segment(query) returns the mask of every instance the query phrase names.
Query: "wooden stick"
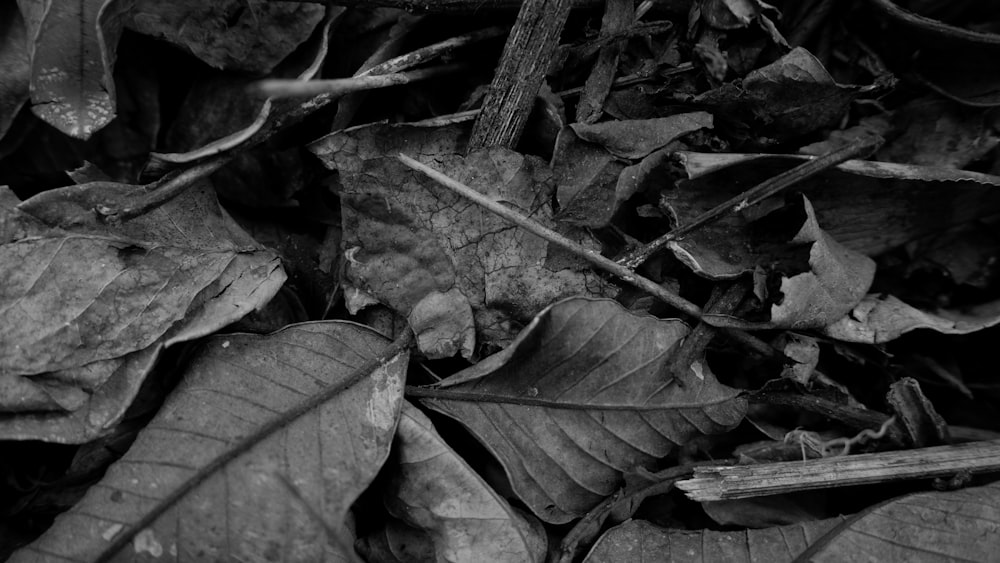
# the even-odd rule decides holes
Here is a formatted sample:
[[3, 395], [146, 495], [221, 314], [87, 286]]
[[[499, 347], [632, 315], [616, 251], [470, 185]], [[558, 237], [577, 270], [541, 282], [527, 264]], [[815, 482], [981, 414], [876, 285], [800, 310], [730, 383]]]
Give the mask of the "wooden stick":
[[514, 148], [520, 138], [545, 74], [548, 69], [570, 10], [571, 0], [525, 0], [508, 38], [490, 89], [485, 99], [482, 110], [474, 125], [469, 145], [470, 152], [480, 148], [495, 146]]
[[747, 498], [800, 491], [913, 479], [922, 479], [954, 475], [962, 472], [983, 473], [1000, 471], [1000, 440], [988, 441], [908, 450], [825, 458], [802, 461], [733, 466], [697, 467], [693, 478], [677, 482], [676, 486], [685, 492], [688, 498], [699, 502]]
[[[403, 154], [399, 154], [398, 158], [407, 166], [426, 175], [443, 186], [468, 199], [512, 223], [588, 261], [599, 268], [614, 275], [623, 281], [647, 292], [679, 310], [715, 326], [725, 326], [726, 317], [709, 315], [705, 315], [700, 307], [647, 278], [640, 275], [593, 250], [585, 248], [581, 245], [504, 206], [473, 189]], [[778, 353], [769, 345], [744, 331], [731, 329], [726, 331], [727, 335], [765, 357], [775, 357]]]
[[724, 202], [642, 247], [619, 258], [618, 262], [630, 268], [636, 268], [669, 243], [679, 239], [716, 220], [727, 213], [736, 213], [786, 189], [799, 182], [850, 159], [870, 155], [882, 142], [865, 139], [835, 150], [820, 157], [816, 157], [771, 178]]

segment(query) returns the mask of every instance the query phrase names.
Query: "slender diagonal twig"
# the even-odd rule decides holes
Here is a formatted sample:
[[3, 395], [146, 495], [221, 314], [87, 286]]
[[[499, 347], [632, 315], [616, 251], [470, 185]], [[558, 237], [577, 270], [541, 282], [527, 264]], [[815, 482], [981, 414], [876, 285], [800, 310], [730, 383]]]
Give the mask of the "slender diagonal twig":
[[669, 243], [678, 240], [727, 214], [741, 211], [801, 181], [848, 160], [869, 155], [880, 146], [881, 139], [864, 139], [803, 163], [793, 168], [766, 180], [746, 191], [720, 204], [692, 220], [692, 221], [617, 259], [618, 263], [633, 270]]
[[674, 308], [714, 326], [725, 328], [729, 336], [757, 353], [766, 357], [773, 357], [778, 353], [770, 346], [752, 335], [741, 330], [729, 329], [726, 322], [727, 317], [706, 315], [700, 307], [647, 278], [640, 275], [593, 250], [587, 248], [511, 209], [434, 169], [421, 163], [406, 155], [399, 153], [398, 158], [407, 166], [426, 175], [441, 185], [514, 224], [541, 237], [549, 242], [565, 249], [625, 282], [651, 294]]

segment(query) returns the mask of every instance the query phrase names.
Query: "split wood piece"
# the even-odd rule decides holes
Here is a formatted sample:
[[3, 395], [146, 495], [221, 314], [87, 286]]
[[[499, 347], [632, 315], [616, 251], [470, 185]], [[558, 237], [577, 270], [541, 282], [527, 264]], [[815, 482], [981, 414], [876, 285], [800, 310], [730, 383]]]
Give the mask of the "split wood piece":
[[525, 0], [509, 36], [491, 85], [483, 104], [482, 110], [475, 122], [469, 144], [469, 151], [492, 146], [514, 148], [519, 140], [533, 106], [534, 101], [557, 46], [571, 6], [571, 0]]
[[398, 159], [407, 166], [426, 175], [436, 182], [506, 220], [586, 260], [597, 267], [650, 294], [678, 310], [715, 326], [725, 329], [728, 336], [760, 355], [767, 357], [781, 357], [781, 353], [775, 350], [771, 346], [745, 331], [726, 327], [726, 316], [705, 315], [701, 308], [649, 279], [642, 276], [593, 250], [585, 248], [581, 245], [513, 210], [432, 168], [423, 164], [404, 154], [399, 154]]
[[960, 473], [976, 474], [1000, 471], [1000, 440], [987, 441], [927, 448], [796, 461], [753, 465], [702, 467], [696, 468], [693, 478], [677, 482], [676, 486], [685, 492], [689, 498], [698, 502], [738, 499], [810, 490], [878, 483], [903, 480], [953, 476]]
[[[580, 123], [596, 123], [602, 115], [605, 101], [611, 90], [613, 81], [618, 68], [618, 62], [625, 42], [620, 39], [611, 42], [600, 49], [597, 59], [586, 82], [577, 108], [576, 121]], [[633, 0], [607, 0], [601, 30], [602, 35], [615, 35], [627, 29], [634, 21]]]
[[618, 263], [631, 269], [635, 269], [668, 244], [685, 236], [729, 213], [737, 213], [760, 202], [799, 182], [850, 159], [869, 156], [881, 145], [881, 137], [860, 140], [805, 162], [765, 181], [702, 214], [690, 222], [619, 258]]

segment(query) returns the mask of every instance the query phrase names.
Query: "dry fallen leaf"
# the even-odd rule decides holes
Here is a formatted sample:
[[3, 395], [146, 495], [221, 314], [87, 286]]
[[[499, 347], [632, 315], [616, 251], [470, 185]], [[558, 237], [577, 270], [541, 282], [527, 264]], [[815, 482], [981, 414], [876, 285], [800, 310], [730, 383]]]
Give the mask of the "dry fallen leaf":
[[[0, 366], [6, 388], [21, 387], [23, 394], [5, 395], [3, 411], [24, 411], [21, 401], [33, 412], [0, 419], [0, 433], [10, 438], [35, 438], [63, 442], [82, 442], [101, 434], [121, 417], [161, 348], [210, 334], [268, 302], [286, 279], [276, 255], [258, 245], [223, 212], [207, 186], [194, 189], [149, 214], [115, 228], [101, 223], [92, 211], [94, 204], [132, 194], [134, 186], [96, 182], [46, 192], [19, 204], [8, 191], [0, 200], [0, 257], [9, 266], [0, 272]], [[53, 397], [51, 404], [38, 404], [38, 394]]]
[[996, 547], [1000, 541], [1000, 484], [993, 484], [944, 492], [931, 492], [908, 495], [876, 506], [851, 517], [831, 530], [800, 556], [799, 561], [815, 562], [867, 560], [890, 561], [988, 561], [996, 559]]
[[542, 521], [563, 524], [585, 513], [622, 484], [622, 473], [639, 467], [648, 468], [674, 448], [698, 436], [725, 431], [742, 421], [747, 406], [736, 390], [720, 384], [701, 360], [682, 382], [665, 376], [664, 369], [689, 329], [681, 321], [631, 314], [612, 300], [570, 298], [546, 308], [506, 349], [438, 383], [421, 402], [458, 420], [500, 459], [516, 493]]
[[72, 2], [48, 2], [44, 0], [26, 0], [19, 2], [28, 32], [31, 63], [31, 93], [32, 111], [49, 124], [70, 136], [86, 140], [115, 117], [115, 85], [112, 75], [116, 46], [131, 3], [124, 0], [80, 0]]
[[[342, 244], [347, 263], [345, 284], [349, 290], [347, 305], [353, 309], [371, 302], [373, 297], [407, 317], [418, 303], [433, 291], [450, 295], [452, 335], [439, 334], [435, 340], [453, 342], [464, 347], [470, 333], [469, 306], [474, 316], [478, 344], [506, 343], [532, 316], [556, 299], [572, 295], [606, 295], [612, 289], [578, 257], [572, 256], [470, 203], [399, 162], [394, 156], [399, 152], [417, 155], [441, 172], [531, 216], [543, 224], [551, 225], [550, 214], [551, 175], [547, 166], [538, 159], [496, 147], [462, 156], [465, 134], [461, 127], [430, 127], [414, 125], [377, 125], [359, 127], [332, 134], [310, 146], [329, 168], [339, 170], [344, 232]], [[582, 232], [568, 236], [587, 237]]]
[[[146, 556], [196, 560], [236, 560], [261, 557], [316, 562], [338, 560], [352, 542], [344, 521], [351, 503], [367, 487], [387, 457], [401, 407], [408, 352], [401, 353], [359, 380], [350, 379], [359, 367], [382, 353], [389, 341], [366, 327], [346, 322], [318, 322], [291, 326], [268, 336], [240, 334], [211, 337], [188, 366], [183, 381], [125, 454], [72, 510], [59, 517], [42, 537], [13, 555], [10, 562], [68, 561], [91, 562], [124, 533], [132, 540], [109, 555], [116, 561], [133, 561]], [[295, 408], [317, 394], [336, 391], [327, 401], [288, 419]], [[240, 450], [243, 440], [279, 420], [285, 421], [275, 432]], [[282, 483], [290, 482], [324, 519], [318, 523]], [[324, 535], [324, 523], [339, 533], [339, 542]]]
[[398, 454], [398, 465], [382, 497], [390, 513], [414, 530], [421, 531], [422, 540], [413, 538], [413, 533], [400, 533], [406, 527], [391, 525], [379, 532], [389, 545], [408, 545], [407, 549], [415, 549], [414, 544], [425, 544], [427, 553], [422, 560], [455, 561], [540, 562], [545, 560], [547, 540], [544, 529], [534, 517], [520, 513], [488, 486], [437, 433], [428, 418], [409, 403], [404, 403], [394, 446]]
[[724, 532], [707, 530], [693, 531], [663, 528], [642, 520], [633, 520], [612, 528], [599, 539], [585, 559], [585, 563], [624, 563], [646, 561], [659, 561], [665, 563], [679, 563], [683, 561], [763, 561], [778, 563], [798, 561], [797, 556], [831, 528], [837, 525], [842, 519], [830, 519], [822, 521], [771, 528]]

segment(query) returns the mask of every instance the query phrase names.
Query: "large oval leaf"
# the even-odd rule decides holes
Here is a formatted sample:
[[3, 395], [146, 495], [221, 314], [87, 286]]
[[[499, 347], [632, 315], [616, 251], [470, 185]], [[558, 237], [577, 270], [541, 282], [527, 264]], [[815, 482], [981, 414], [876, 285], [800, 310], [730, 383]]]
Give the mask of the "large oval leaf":
[[[123, 458], [114, 464], [78, 505], [60, 517], [43, 536], [14, 555], [10, 561], [92, 561], [102, 553], [116, 561], [133, 561], [147, 554], [191, 561], [286, 559], [297, 561], [327, 561], [339, 557], [338, 548], [324, 537], [323, 527], [281, 481], [290, 482], [323, 518], [343, 536], [342, 522], [351, 503], [368, 485], [386, 458], [398, 418], [408, 355], [405, 351], [374, 365], [370, 362], [385, 352], [389, 341], [371, 329], [347, 322], [320, 322], [292, 326], [268, 336], [242, 334], [212, 337], [193, 360], [182, 382]], [[329, 399], [293, 417], [288, 415], [320, 393]], [[282, 422], [271, 435], [261, 436], [260, 428]], [[117, 549], [113, 541], [132, 540]], [[362, 378], [364, 367], [375, 369]]]
[[562, 524], [586, 512], [621, 485], [623, 472], [651, 465], [674, 447], [702, 435], [722, 432], [740, 423], [746, 411], [738, 390], [720, 384], [702, 362], [697, 362], [682, 381], [665, 378], [663, 369], [688, 330], [684, 322], [631, 314], [612, 300], [573, 298], [549, 306], [503, 351], [441, 382], [437, 389], [425, 391], [425, 404], [460, 421], [499, 458], [520, 498], [543, 520]]

